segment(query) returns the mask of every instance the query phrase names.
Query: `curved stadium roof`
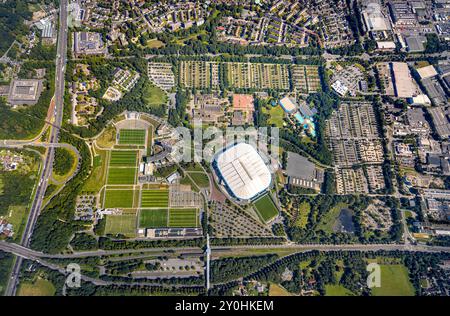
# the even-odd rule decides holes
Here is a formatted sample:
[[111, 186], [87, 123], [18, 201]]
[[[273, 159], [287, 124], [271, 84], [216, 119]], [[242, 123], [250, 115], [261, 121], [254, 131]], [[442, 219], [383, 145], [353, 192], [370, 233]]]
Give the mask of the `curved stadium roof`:
[[217, 156], [216, 161], [218, 170], [226, 185], [236, 198], [243, 200], [248, 200], [252, 198], [269, 187], [271, 182], [271, 173], [261, 157], [255, 149], [251, 145], [243, 143], [238, 143], [226, 149]]

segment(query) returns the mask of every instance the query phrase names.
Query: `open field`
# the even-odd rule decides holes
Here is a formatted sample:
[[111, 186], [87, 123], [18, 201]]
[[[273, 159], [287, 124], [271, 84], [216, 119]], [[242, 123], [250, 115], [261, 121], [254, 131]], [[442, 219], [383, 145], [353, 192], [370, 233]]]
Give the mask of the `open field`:
[[156, 39], [151, 39], [147, 41], [147, 44], [146, 42], [148, 48], [160, 48], [165, 46], [163, 42]]
[[19, 290], [18, 291], [18, 296], [54, 296], [54, 295], [56, 291], [54, 285], [49, 281], [38, 277], [33, 283], [29, 282], [23, 282], [20, 286]]
[[372, 296], [413, 296], [415, 292], [413, 287], [409, 279], [408, 272], [407, 268], [401, 264], [396, 264], [390, 265], [383, 264], [381, 267], [381, 288], [372, 288]]
[[109, 125], [97, 138], [96, 141], [97, 145], [102, 148], [111, 148], [116, 142], [116, 133], [117, 133], [116, 129], [113, 125]]
[[169, 212], [169, 227], [197, 227], [198, 225], [198, 210], [196, 209], [170, 209]]
[[146, 131], [141, 129], [121, 129], [119, 132], [119, 144], [122, 145], [144, 145], [145, 143]]
[[208, 176], [204, 173], [194, 172], [189, 172], [189, 175], [195, 183], [196, 184], [201, 188], [204, 187], [209, 187], [209, 180]]
[[144, 208], [164, 208], [168, 207], [169, 203], [169, 190], [142, 190], [141, 201], [141, 207]]
[[254, 205], [260, 216], [263, 220], [263, 221], [267, 223], [268, 222], [276, 216], [278, 215], [278, 210], [269, 194], [266, 194], [254, 202]]
[[106, 189], [105, 197], [104, 208], [133, 208], [134, 192], [136, 192], [132, 189], [122, 189], [118, 190], [112, 189]]
[[108, 174], [108, 178], [107, 183], [110, 184], [135, 184], [135, 177], [137, 169], [138, 168], [109, 168]]
[[311, 210], [311, 206], [308, 202], [304, 201], [299, 205], [297, 219], [295, 225], [302, 228], [305, 228], [308, 222], [308, 220], [309, 214]]
[[134, 237], [136, 233], [136, 218], [137, 220], [136, 214], [125, 214], [121, 215], [106, 215], [106, 223], [105, 234], [111, 234], [115, 235], [118, 234], [122, 234], [128, 237]]
[[339, 203], [335, 206], [324, 215], [321, 220], [318, 226], [317, 227], [318, 230], [324, 230], [325, 232], [332, 233], [333, 231], [333, 226], [339, 216], [341, 210], [348, 207], [348, 204], [344, 203]]
[[[136, 166], [137, 156], [137, 152], [135, 151], [112, 151], [111, 153], [110, 162], [110, 166], [116, 166], [114, 167], [123, 166], [130, 166], [134, 167]], [[145, 135], [145, 130], [144, 133]]]
[[270, 106], [270, 108], [266, 108], [266, 107], [263, 108], [263, 112], [269, 115], [268, 124], [273, 125], [274, 125], [279, 128], [283, 127], [284, 120], [284, 110], [280, 107], [282, 106], [276, 105], [278, 106]]
[[166, 209], [143, 209], [140, 211], [139, 222], [139, 227], [146, 228], [150, 228], [167, 227], [168, 210]]
[[105, 183], [106, 183], [107, 165], [109, 158], [110, 151], [96, 149], [96, 155], [93, 160], [93, 169], [88, 179], [85, 181], [83, 189], [85, 191], [94, 192], [98, 192]]
[[274, 283], [270, 283], [269, 292], [269, 296], [291, 296], [293, 295], [286, 290], [286, 289], [279, 285]]
[[158, 106], [164, 104], [166, 104], [167, 100], [167, 96], [165, 92], [163, 90], [156, 86], [148, 84], [143, 91], [143, 97], [147, 106], [151, 107], [154, 106]]
[[329, 284], [325, 285], [325, 290], [326, 296], [354, 296], [354, 292], [353, 294], [352, 292], [341, 285], [338, 285]]
[[14, 236], [14, 240], [20, 239], [20, 237], [25, 226], [25, 222], [24, 219], [25, 219], [28, 212], [27, 206], [23, 205], [11, 205], [8, 210], [5, 217], [4, 217], [9, 223], [13, 225], [15, 233]]

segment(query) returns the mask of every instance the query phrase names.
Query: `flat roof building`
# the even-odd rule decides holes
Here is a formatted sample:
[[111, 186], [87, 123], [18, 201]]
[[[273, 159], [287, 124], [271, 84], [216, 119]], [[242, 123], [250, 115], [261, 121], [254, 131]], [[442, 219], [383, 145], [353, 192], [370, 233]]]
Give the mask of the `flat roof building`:
[[418, 88], [414, 81], [412, 77], [407, 63], [401, 62], [392, 62], [391, 65], [395, 90], [395, 96], [401, 98], [411, 98], [419, 94]]
[[288, 113], [293, 113], [297, 108], [297, 104], [295, 100], [295, 99], [289, 97], [285, 97], [279, 101], [280, 104], [284, 111]]
[[11, 86], [9, 92], [8, 102], [13, 105], [32, 105], [36, 104], [39, 98], [42, 91], [42, 84], [41, 80], [31, 79], [17, 79], [12, 81]]
[[105, 44], [102, 39], [102, 35], [100, 33], [88, 32], [75, 32], [74, 35], [74, 47], [73, 45], [75, 57], [83, 55], [103, 55], [107, 53], [107, 49]]
[[417, 71], [421, 79], [424, 79], [434, 77], [438, 74], [436, 70], [433, 65], [429, 65], [429, 66], [418, 68]]
[[223, 180], [225, 186], [230, 195], [240, 200], [250, 200], [268, 189], [271, 183], [272, 178], [269, 170], [262, 158], [252, 145], [244, 143], [238, 143], [228, 147], [217, 155], [213, 162], [213, 165], [220, 180]]

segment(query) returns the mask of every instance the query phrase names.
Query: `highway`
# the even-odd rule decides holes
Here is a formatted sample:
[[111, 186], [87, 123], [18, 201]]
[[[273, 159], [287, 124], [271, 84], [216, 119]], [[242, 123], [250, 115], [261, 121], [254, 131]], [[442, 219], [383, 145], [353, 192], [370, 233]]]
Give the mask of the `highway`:
[[[210, 246], [211, 252], [213, 252], [215, 257], [220, 257], [221, 254], [226, 256], [231, 252], [247, 251], [250, 253], [253, 249], [258, 255], [261, 249], [267, 249], [268, 252], [275, 252], [283, 250], [292, 250], [292, 252], [305, 252], [314, 250], [325, 251], [375, 251], [379, 250], [394, 251], [431, 252], [450, 252], [450, 247], [429, 246], [425, 245], [384, 244], [302, 244], [286, 243], [279, 245], [250, 245], [228, 246]], [[143, 253], [154, 255], [183, 254], [203, 255], [204, 251], [200, 248], [194, 247], [149, 248], [135, 249], [109, 250], [100, 250], [62, 254], [47, 254], [33, 250], [25, 246], [3, 241], [0, 241], [0, 250], [11, 253], [24, 258], [28, 258], [34, 260], [38, 258], [61, 259], [95, 257], [126, 254], [135, 254], [139, 256]]]
[[[357, 244], [351, 245], [347, 244], [343, 245], [312, 244], [308, 245], [303, 245], [290, 243], [279, 245], [251, 245], [229, 246], [212, 246], [216, 257], [227, 256], [237, 251], [249, 251], [256, 250], [256, 254], [260, 254], [256, 249], [266, 249], [270, 252], [274, 252], [287, 249], [294, 251], [285, 255], [291, 255], [295, 253], [317, 250], [326, 252], [337, 251], [376, 251], [378, 250], [397, 251], [434, 252], [450, 252], [450, 247], [442, 247], [419, 245], [391, 244], [379, 244], [367, 245]], [[68, 254], [58, 254], [52, 255], [39, 252], [17, 244], [0, 241], [0, 250], [14, 254], [22, 260], [23, 258], [32, 260], [48, 268], [59, 272], [62, 274], [67, 274], [64, 268], [60, 265], [48, 261], [48, 259], [64, 259], [123, 254], [130, 254], [134, 253], [138, 256], [142, 256], [141, 253], [151, 253], [151, 255], [167, 255], [168, 250], [173, 251], [172, 255], [181, 254], [193, 254], [201, 256], [205, 253], [199, 248], [157, 248], [135, 249], [113, 250], [109, 251], [101, 250]], [[128, 283], [120, 282], [108, 281], [83, 275], [80, 276], [82, 280], [98, 285], [161, 285], [158, 283], [141, 281]], [[133, 256], [119, 258], [125, 260], [132, 259]]]
[[[67, 59], [67, 36], [68, 32], [67, 19], [67, 0], [60, 0], [59, 28], [56, 63], [55, 90], [55, 101], [54, 124], [51, 129], [49, 142], [53, 144], [58, 143], [59, 137], [59, 133], [62, 122], [65, 80], [65, 71]], [[55, 148], [52, 145], [48, 150], [44, 163], [44, 167], [39, 180], [34, 198], [32, 202], [28, 219], [20, 242], [23, 246], [28, 247], [42, 204], [44, 195], [48, 185], [48, 180], [52, 174]], [[18, 277], [22, 261], [22, 257], [17, 257], [12, 272], [11, 277], [5, 292], [5, 296], [14, 296], [16, 292]]]

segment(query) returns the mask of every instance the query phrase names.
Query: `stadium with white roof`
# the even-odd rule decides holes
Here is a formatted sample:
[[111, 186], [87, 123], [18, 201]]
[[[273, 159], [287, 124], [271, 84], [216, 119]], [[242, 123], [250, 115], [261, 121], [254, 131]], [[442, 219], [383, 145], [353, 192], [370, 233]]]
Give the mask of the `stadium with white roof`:
[[239, 200], [246, 201], [250, 200], [268, 189], [271, 183], [272, 177], [270, 171], [260, 155], [251, 145], [244, 143], [238, 143], [224, 149], [224, 150], [217, 154], [213, 162], [213, 166], [219, 179], [220, 179], [231, 196]]

